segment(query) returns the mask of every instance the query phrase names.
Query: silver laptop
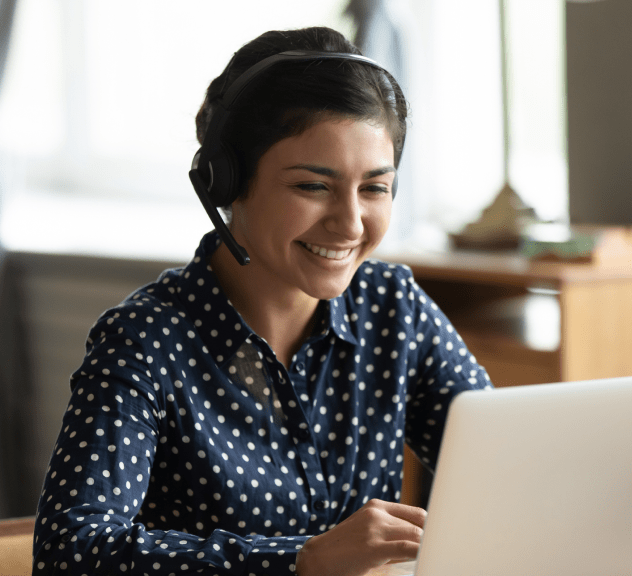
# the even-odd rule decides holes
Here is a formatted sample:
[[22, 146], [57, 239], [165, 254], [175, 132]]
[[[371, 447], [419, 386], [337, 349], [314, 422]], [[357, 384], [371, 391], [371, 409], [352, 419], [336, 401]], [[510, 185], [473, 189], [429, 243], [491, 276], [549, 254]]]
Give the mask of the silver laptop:
[[456, 397], [451, 406], [429, 505], [426, 529], [415, 568], [415, 576], [632, 576], [632, 378], [502, 388], [487, 392], [465, 392]]

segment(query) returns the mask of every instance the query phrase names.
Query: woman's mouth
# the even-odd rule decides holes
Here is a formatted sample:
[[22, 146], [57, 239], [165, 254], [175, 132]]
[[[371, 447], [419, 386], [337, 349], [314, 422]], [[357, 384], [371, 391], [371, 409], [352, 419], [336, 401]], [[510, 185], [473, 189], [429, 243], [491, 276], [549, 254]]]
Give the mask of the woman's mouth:
[[328, 259], [341, 260], [347, 257], [351, 253], [351, 249], [341, 251], [329, 250], [323, 247], [304, 242], [300, 242], [300, 244], [313, 253], [320, 256]]

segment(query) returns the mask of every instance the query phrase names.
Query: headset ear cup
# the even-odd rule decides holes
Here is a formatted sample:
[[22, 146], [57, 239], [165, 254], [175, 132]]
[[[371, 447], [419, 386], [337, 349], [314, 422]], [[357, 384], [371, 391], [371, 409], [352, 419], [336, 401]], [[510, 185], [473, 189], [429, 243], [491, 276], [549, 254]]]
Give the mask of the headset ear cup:
[[234, 153], [230, 146], [220, 142], [219, 151], [210, 158], [209, 162], [211, 166], [213, 183], [209, 195], [212, 203], [217, 207], [225, 207], [230, 205], [235, 200], [239, 193], [240, 176], [239, 167]]

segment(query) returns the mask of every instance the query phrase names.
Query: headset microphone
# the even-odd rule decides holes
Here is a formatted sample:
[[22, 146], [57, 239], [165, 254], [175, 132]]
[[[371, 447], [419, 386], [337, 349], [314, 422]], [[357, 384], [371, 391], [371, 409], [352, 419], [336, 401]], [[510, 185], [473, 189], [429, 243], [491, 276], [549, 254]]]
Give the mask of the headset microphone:
[[[218, 211], [218, 207], [229, 206], [237, 198], [240, 189], [239, 184], [240, 170], [235, 156], [229, 144], [222, 140], [222, 133], [231, 113], [231, 108], [252, 81], [270, 67], [283, 62], [305, 62], [321, 60], [341, 60], [361, 62], [384, 72], [393, 86], [398, 86], [393, 77], [376, 62], [366, 57], [354, 54], [333, 52], [287, 51], [266, 58], [249, 68], [232, 83], [213, 110], [202, 146], [194, 156], [189, 176], [195, 190], [221, 239], [239, 263], [244, 266], [250, 262], [250, 258], [246, 250], [237, 243]], [[396, 180], [392, 189], [394, 197], [396, 190]]]

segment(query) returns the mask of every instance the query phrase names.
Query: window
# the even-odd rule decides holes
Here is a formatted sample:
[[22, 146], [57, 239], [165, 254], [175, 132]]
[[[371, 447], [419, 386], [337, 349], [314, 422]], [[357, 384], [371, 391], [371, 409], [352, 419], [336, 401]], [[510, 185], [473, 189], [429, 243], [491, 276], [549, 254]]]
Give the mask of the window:
[[[171, 222], [180, 219], [187, 247], [172, 253], [189, 255], [194, 240], [210, 227], [192, 191], [187, 173], [196, 148], [194, 118], [210, 79], [218, 75], [238, 47], [265, 30], [324, 24], [352, 36], [352, 22], [342, 14], [347, 1], [239, 0], [221, 3], [209, 0], [19, 0], [9, 58], [0, 98], [0, 185], [3, 207], [0, 231], [6, 242], [23, 248], [126, 253], [156, 250], [169, 257], [169, 249], [153, 247], [159, 230], [143, 225], [167, 210]], [[414, 214], [415, 220], [454, 229], [474, 218], [502, 186], [502, 141], [498, 12], [498, 0], [411, 0], [419, 41], [410, 57], [415, 75], [410, 93], [413, 128], [405, 151], [415, 173], [410, 195], [399, 194], [396, 209]], [[512, 151], [510, 169], [513, 186], [545, 218], [566, 217], [566, 170], [563, 83], [562, 0], [507, 0], [511, 54]], [[110, 230], [106, 248], [99, 248], [97, 229]], [[62, 234], [72, 221], [72, 239]], [[118, 223], [118, 233], [111, 235], [113, 217]], [[120, 209], [124, 200], [129, 208], [124, 215]]]

